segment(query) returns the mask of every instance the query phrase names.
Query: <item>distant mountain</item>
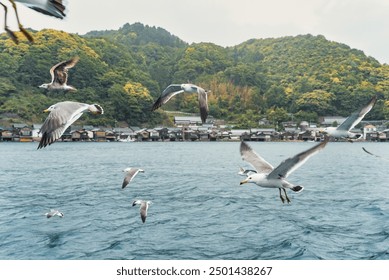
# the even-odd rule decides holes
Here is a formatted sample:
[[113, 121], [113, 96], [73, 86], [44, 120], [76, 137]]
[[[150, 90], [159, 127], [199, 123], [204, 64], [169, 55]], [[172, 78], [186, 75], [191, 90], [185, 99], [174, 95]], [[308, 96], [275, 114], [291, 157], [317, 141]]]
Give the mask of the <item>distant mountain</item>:
[[[376, 59], [366, 56], [362, 51], [351, 48], [347, 45], [327, 40], [324, 36], [301, 35], [297, 36], [267, 39], [250, 40], [229, 49], [230, 54], [233, 58], [235, 65], [249, 65], [256, 69], [256, 74], [262, 77], [254, 83], [260, 87], [269, 106], [285, 107], [292, 112], [304, 107], [296, 103], [302, 103], [304, 98], [313, 98], [315, 94], [308, 94], [317, 91], [324, 91], [333, 95], [329, 104], [330, 109], [318, 105], [315, 111], [321, 114], [340, 114], [345, 116], [358, 107], [373, 94], [377, 94], [388, 97], [387, 79], [388, 75], [388, 65], [382, 66]], [[311, 103], [320, 102], [313, 99]]]
[[122, 27], [118, 30], [94, 31], [89, 32], [83, 36], [89, 38], [105, 38], [110, 40], [116, 43], [120, 43], [125, 45], [132, 46], [137, 45], [135, 46], [146, 45], [152, 43], [157, 44], [163, 47], [167, 47], [182, 48], [189, 45], [176, 36], [173, 35], [164, 29], [159, 27], [153, 27], [139, 23], [129, 24], [127, 23]]
[[[380, 97], [375, 107], [365, 118], [372, 119], [389, 118], [389, 65], [384, 65], [360, 51], [343, 44], [327, 40], [324, 36], [301, 35], [292, 37], [261, 39], [252, 39], [235, 46], [226, 48], [210, 43], [200, 43], [188, 44], [162, 28], [135, 23], [125, 25], [118, 30], [92, 31], [83, 36], [52, 30], [33, 31], [35, 42], [32, 46], [24, 41], [16, 46], [5, 33], [0, 35], [0, 125], [16, 122], [43, 122], [46, 116], [41, 110], [61, 100], [73, 100], [83, 102], [97, 102], [105, 108], [105, 114], [97, 118], [88, 114], [78, 122], [112, 126], [121, 123], [150, 126], [161, 124], [172, 125], [170, 117], [161, 110], [152, 113], [150, 109], [154, 101], [165, 87], [171, 83], [192, 82], [211, 90], [209, 97], [210, 114], [216, 118], [221, 118], [240, 127], [257, 126], [258, 120], [265, 117], [275, 125], [289, 119], [315, 121], [321, 115], [341, 115], [346, 116], [366, 102], [372, 95], [376, 94]], [[79, 90], [75, 93], [44, 92], [36, 87], [42, 83], [50, 80], [49, 70], [52, 65], [75, 55], [80, 56], [80, 62], [69, 71], [69, 83]], [[197, 97], [192, 95], [174, 97], [163, 109], [198, 113]]]

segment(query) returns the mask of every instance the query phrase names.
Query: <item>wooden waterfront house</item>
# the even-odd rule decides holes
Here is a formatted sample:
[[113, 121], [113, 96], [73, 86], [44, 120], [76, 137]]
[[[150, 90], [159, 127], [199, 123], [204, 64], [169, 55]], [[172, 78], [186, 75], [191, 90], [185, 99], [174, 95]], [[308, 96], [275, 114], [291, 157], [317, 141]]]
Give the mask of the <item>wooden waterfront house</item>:
[[145, 128], [146, 129], [142, 129], [136, 132], [137, 136], [137, 140], [140, 141], [150, 141], [150, 135], [149, 131]]
[[370, 141], [370, 139], [375, 137], [378, 138], [377, 128], [374, 125], [368, 124], [369, 125], [365, 125], [363, 129], [363, 138]]
[[198, 139], [201, 141], [209, 141], [210, 139], [209, 135], [208, 128], [204, 127], [199, 127], [197, 130]]
[[1, 131], [0, 141], [9, 142], [11, 142], [13, 139], [13, 133], [11, 128], [3, 128]]
[[389, 129], [386, 129], [380, 133], [381, 137], [380, 135], [380, 141], [383, 142], [389, 141]]
[[93, 132], [89, 130], [84, 129], [80, 131], [80, 137], [81, 141], [91, 141], [93, 138]]
[[159, 128], [154, 128], [155, 131], [157, 131], [159, 135], [159, 139], [163, 141], [168, 140], [169, 138], [169, 129], [167, 128], [161, 127], [157, 127]]
[[92, 131], [88, 131], [84, 129], [79, 129], [81, 130], [72, 130], [71, 133], [71, 141], [75, 142], [82, 141], [89, 141], [93, 140], [93, 136], [94, 136]]
[[160, 139], [160, 134], [158, 130], [154, 129], [147, 129], [147, 130], [149, 134], [149, 139], [152, 141], [159, 141]]
[[251, 141], [251, 133], [249, 132], [245, 132], [243, 133], [242, 133], [240, 137], [241, 141]]
[[218, 139], [218, 131], [213, 129], [209, 134], [209, 140], [212, 141], [217, 141]]
[[168, 128], [168, 132], [169, 140], [172, 141], [182, 141], [183, 139], [183, 132], [181, 128]]
[[376, 131], [374, 131], [366, 133], [365, 138], [368, 141], [379, 141], [380, 137], [380, 133]]
[[77, 142], [81, 140], [81, 135], [80, 131], [76, 130], [74, 131], [72, 131], [71, 134], [71, 140]]
[[106, 134], [106, 129], [105, 129], [96, 128], [92, 130], [93, 134], [93, 140], [97, 142], [105, 142], [107, 141]]
[[127, 127], [123, 128], [119, 127], [115, 127], [113, 130], [113, 131], [115, 138], [116, 141], [126, 141], [130, 139], [134, 139], [136, 138], [136, 134], [133, 128]]
[[321, 116], [323, 117], [319, 117], [319, 122], [322, 127], [329, 127], [334, 126], [334, 127], [338, 126], [346, 120], [346, 118], [341, 116]]
[[298, 135], [298, 140], [307, 141], [315, 141], [316, 138], [315, 133], [314, 131], [306, 130], [305, 131], [301, 131]]
[[193, 125], [201, 125], [202, 123], [201, 118], [198, 116], [175, 116], [174, 119], [174, 124], [178, 127]]
[[300, 129], [299, 129], [295, 127], [294, 128], [290, 127], [286, 127], [282, 133], [280, 133], [280, 140], [297, 140], [300, 132]]
[[251, 129], [251, 141], [264, 141], [268, 142], [269, 141], [274, 140], [277, 134], [274, 128], [261, 128], [259, 129]]
[[244, 135], [248, 136], [245, 138], [249, 138], [250, 132], [250, 130], [248, 129], [231, 129], [229, 133], [229, 138], [232, 140], [242, 140], [242, 136]]
[[105, 137], [107, 142], [112, 142], [116, 141], [116, 137], [114, 131], [112, 130], [106, 130], [105, 133]]
[[14, 124], [13, 127], [13, 141], [28, 142], [32, 142], [32, 128], [29, 126], [25, 124]]

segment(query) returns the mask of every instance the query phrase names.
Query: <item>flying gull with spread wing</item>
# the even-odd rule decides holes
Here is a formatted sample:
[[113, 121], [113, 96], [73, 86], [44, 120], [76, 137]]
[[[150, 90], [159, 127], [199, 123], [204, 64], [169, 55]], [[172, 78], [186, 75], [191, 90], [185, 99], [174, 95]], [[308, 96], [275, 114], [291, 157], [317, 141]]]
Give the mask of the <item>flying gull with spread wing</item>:
[[207, 95], [209, 91], [207, 91], [200, 87], [196, 85], [190, 84], [171, 84], [164, 90], [160, 96], [155, 102], [152, 107], [152, 111], [157, 109], [167, 102], [174, 96], [181, 93], [198, 93], [198, 99], [202, 123], [205, 123], [208, 115], [209, 110], [208, 105], [208, 97]]
[[[65, 11], [66, 7], [64, 5], [62, 0], [9, 0], [11, 3], [15, 12], [16, 17], [19, 29], [27, 39], [30, 43], [34, 41], [33, 37], [28, 33], [21, 23], [19, 17], [16, 4], [15, 2], [19, 2], [32, 9], [46, 15], [52, 16], [57, 18], [62, 19], [66, 16]], [[7, 15], [8, 11], [7, 6], [0, 2], [3, 7], [5, 11], [5, 24], [4, 28], [7, 33], [13, 41], [18, 45], [19, 41], [17, 37], [13, 31], [11, 31], [7, 25]]]
[[389, 160], [389, 158], [384, 157], [379, 155], [377, 155], [367, 150], [366, 148], [362, 147], [363, 151], [364, 151], [368, 154], [373, 156], [379, 158], [386, 160]]
[[49, 218], [54, 217], [52, 216], [57, 216], [61, 218], [64, 217], [64, 214], [61, 212], [57, 210], [51, 209], [50, 212], [46, 213], [45, 214], [46, 217]]
[[123, 170], [124, 173], [125, 171], [125, 176], [122, 185], [122, 189], [123, 189], [133, 180], [136, 175], [140, 172], [144, 173], [144, 170], [139, 168], [132, 168], [130, 167]]
[[52, 79], [50, 83], [45, 83], [39, 86], [39, 88], [42, 88], [50, 90], [56, 90], [75, 91], [77, 90], [73, 86], [67, 85], [68, 77], [68, 69], [69, 69], [75, 66], [79, 60], [79, 57], [73, 57], [72, 59], [65, 61], [63, 61], [53, 66], [50, 70], [50, 74]]
[[[290, 200], [287, 195], [286, 189], [290, 189], [295, 192], [300, 192], [303, 190], [303, 186], [292, 184], [285, 179], [295, 170], [302, 165], [312, 156], [324, 148], [328, 142], [328, 138], [326, 136], [325, 140], [309, 149], [283, 161], [282, 163], [275, 168], [253, 150], [249, 145], [242, 141], [240, 147], [240, 152], [243, 160], [247, 161], [249, 163], [256, 169], [257, 173], [250, 174], [246, 179], [240, 182], [240, 185], [247, 183], [253, 183], [261, 187], [268, 188], [278, 188], [280, 197], [283, 204], [285, 200], [290, 204]], [[285, 197], [282, 195], [281, 190], [283, 190]]]
[[79, 118], [85, 112], [90, 112], [94, 114], [103, 114], [104, 112], [103, 108], [97, 104], [88, 104], [70, 101], [63, 101], [65, 102], [60, 102], [53, 105], [48, 108], [43, 112], [50, 112], [50, 113], [43, 124], [39, 132], [43, 134], [37, 149], [39, 149], [51, 144], [60, 138], [67, 128]]
[[362, 107], [358, 110], [354, 112], [348, 117], [347, 117], [345, 121], [337, 127], [328, 127], [323, 130], [323, 132], [335, 138], [359, 138], [363, 136], [350, 132], [350, 130], [354, 128], [374, 106], [377, 100], [377, 96], [375, 95], [374, 95], [365, 106]]
[[241, 167], [239, 167], [239, 170], [238, 175], [242, 176], [246, 176], [246, 177], [250, 175], [250, 174], [257, 173], [257, 171], [256, 170], [246, 169], [245, 169]]
[[139, 205], [140, 205], [140, 215], [143, 223], [145, 223], [147, 215], [148, 208], [151, 203], [152, 205], [152, 202], [151, 201], [139, 200], [134, 200], [132, 206]]

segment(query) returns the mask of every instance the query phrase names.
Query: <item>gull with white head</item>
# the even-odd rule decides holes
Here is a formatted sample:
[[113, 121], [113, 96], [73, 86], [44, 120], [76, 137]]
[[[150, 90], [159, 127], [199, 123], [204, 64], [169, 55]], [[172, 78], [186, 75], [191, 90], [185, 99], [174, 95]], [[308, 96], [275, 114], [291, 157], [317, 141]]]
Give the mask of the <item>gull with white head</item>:
[[79, 118], [85, 112], [90, 112], [94, 114], [103, 114], [104, 112], [103, 108], [97, 104], [88, 104], [70, 101], [65, 101], [54, 104], [44, 111], [50, 113], [43, 124], [39, 132], [43, 134], [37, 149], [39, 149], [50, 145], [60, 138], [67, 128]]
[[[280, 197], [283, 204], [285, 200], [290, 204], [290, 200], [287, 195], [286, 189], [290, 189], [295, 192], [300, 192], [303, 190], [303, 186], [292, 184], [285, 179], [295, 170], [302, 165], [312, 156], [324, 148], [328, 142], [328, 138], [326, 136], [325, 140], [309, 149], [283, 161], [282, 163], [275, 168], [255, 152], [249, 145], [242, 141], [240, 147], [240, 152], [243, 160], [247, 161], [249, 163], [256, 169], [257, 173], [251, 174], [244, 180], [240, 182], [241, 185], [247, 183], [253, 183], [261, 187], [268, 188], [278, 188]], [[285, 197], [285, 199], [280, 191], [283, 190]]]
[[152, 110], [153, 111], [157, 109], [170, 100], [174, 96], [181, 93], [198, 93], [198, 98], [199, 106], [202, 123], [205, 123], [207, 118], [209, 109], [208, 108], [208, 97], [207, 95], [209, 91], [207, 91], [200, 87], [196, 85], [190, 84], [171, 84], [164, 90], [160, 96], [153, 105]]
[[142, 222], [145, 223], [147, 215], [148, 208], [151, 203], [152, 205], [152, 202], [151, 201], [139, 200], [134, 200], [132, 206], [139, 205], [140, 205], [140, 214]]
[[42, 88], [50, 90], [56, 90], [75, 91], [77, 90], [73, 86], [67, 85], [68, 77], [68, 69], [69, 69], [75, 66], [79, 60], [79, 57], [73, 57], [72, 59], [65, 61], [63, 61], [53, 66], [50, 70], [50, 74], [52, 79], [50, 83], [45, 83], [39, 86], [39, 88]]

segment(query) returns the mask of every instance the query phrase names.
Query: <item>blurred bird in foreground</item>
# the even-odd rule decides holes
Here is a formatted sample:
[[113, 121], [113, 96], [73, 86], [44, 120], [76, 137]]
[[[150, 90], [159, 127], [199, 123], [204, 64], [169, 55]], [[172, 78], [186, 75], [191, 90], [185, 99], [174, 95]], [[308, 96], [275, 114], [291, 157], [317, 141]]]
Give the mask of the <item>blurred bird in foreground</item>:
[[[18, 13], [16, 3], [14, 2], [19, 2], [30, 8], [43, 14], [51, 16], [62, 19], [66, 16], [64, 12], [65, 12], [65, 7], [62, 0], [9, 0], [11, 3], [15, 13], [19, 29], [31, 44], [34, 40], [30, 33], [23, 27], [20, 21]], [[18, 45], [19, 41], [15, 33], [11, 30], [9, 28], [7, 24], [7, 19], [8, 9], [6, 5], [1, 2], [0, 1], [0, 5], [2, 5], [5, 11], [4, 29], [13, 41]]]

